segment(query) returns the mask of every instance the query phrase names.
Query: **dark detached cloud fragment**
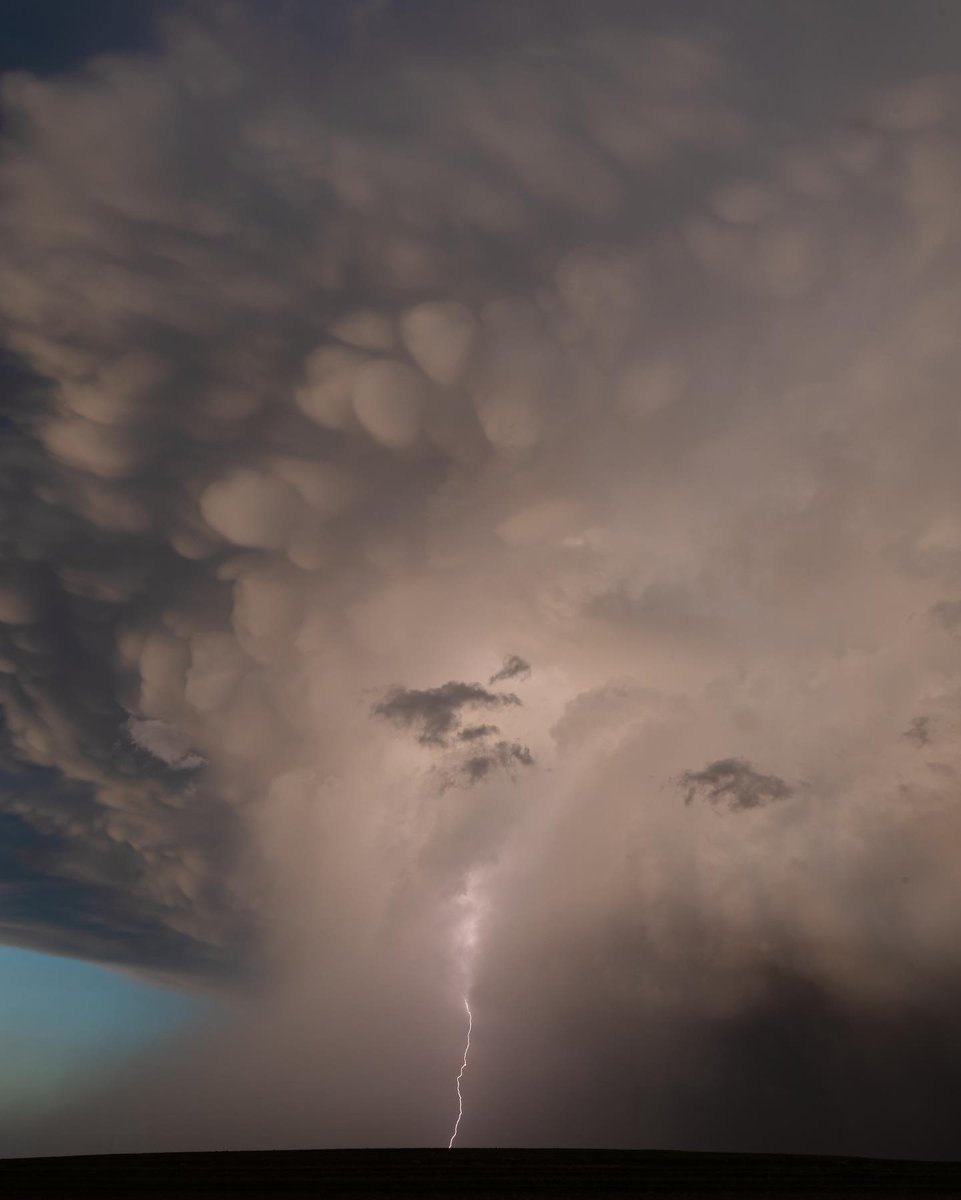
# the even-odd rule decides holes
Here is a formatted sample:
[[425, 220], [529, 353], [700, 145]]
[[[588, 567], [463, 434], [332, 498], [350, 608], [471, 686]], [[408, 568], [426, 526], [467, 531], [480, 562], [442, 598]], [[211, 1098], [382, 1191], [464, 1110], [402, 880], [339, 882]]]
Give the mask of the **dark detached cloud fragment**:
[[520, 704], [519, 698], [511, 693], [492, 693], [479, 684], [451, 681], [435, 688], [418, 690], [399, 687], [392, 688], [386, 699], [373, 706], [373, 713], [402, 727], [419, 729], [418, 740], [423, 745], [443, 746], [459, 724], [461, 709], [494, 708]]
[[513, 654], [506, 657], [502, 666], [489, 680], [490, 685], [514, 678], [525, 679], [529, 677], [531, 672], [530, 664], [519, 656]]
[[904, 731], [903, 736], [913, 742], [919, 748], [928, 745], [932, 739], [935, 723], [929, 716], [923, 715], [912, 719], [907, 730]]
[[499, 732], [499, 727], [491, 724], [483, 724], [481, 725], [471, 726], [465, 727], [458, 732], [457, 736], [459, 741], [464, 741], [469, 742], [479, 740], [493, 735]]
[[685, 792], [685, 803], [690, 804], [697, 796], [715, 805], [724, 804], [732, 811], [743, 811], [761, 807], [776, 801], [789, 798], [795, 793], [793, 788], [778, 776], [759, 773], [749, 762], [737, 757], [713, 761], [700, 771], [685, 771], [679, 780]]
[[941, 601], [930, 608], [930, 614], [941, 627], [948, 633], [956, 636], [961, 635], [961, 601]]
[[499, 769], [510, 773], [513, 766], [522, 766], [529, 767], [534, 765], [534, 758], [528, 746], [515, 742], [500, 741], [483, 753], [470, 756], [460, 767], [457, 774], [468, 787], [485, 779], [494, 771]]

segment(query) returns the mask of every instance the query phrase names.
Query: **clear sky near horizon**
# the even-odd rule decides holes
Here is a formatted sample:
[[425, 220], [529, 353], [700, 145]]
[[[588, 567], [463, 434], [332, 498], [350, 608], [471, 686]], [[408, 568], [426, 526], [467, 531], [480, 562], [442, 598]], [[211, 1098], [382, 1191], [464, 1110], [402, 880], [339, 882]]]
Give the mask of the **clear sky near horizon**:
[[961, 420], [961, 5], [929, 0], [168, 0], [0, 0], [0, 1154], [447, 1143], [458, 1111], [468, 1001], [473, 1022], [457, 1145], [639, 1146], [961, 1157], [953, 1105], [961, 1072], [961, 808]]
[[103, 1084], [135, 1055], [152, 1049], [168, 1034], [208, 1013], [211, 1004], [96, 964], [10, 947], [1, 947], [0, 962], [0, 1120], [7, 1122], [40, 1113]]

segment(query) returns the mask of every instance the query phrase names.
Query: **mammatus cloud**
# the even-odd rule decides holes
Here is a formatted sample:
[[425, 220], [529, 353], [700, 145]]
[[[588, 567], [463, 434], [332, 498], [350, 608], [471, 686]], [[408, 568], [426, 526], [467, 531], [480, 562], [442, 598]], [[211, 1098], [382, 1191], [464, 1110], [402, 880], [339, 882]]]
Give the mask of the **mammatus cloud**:
[[333, 6], [188, 5], [167, 14], [150, 53], [110, 56], [58, 77], [4, 76], [0, 288], [4, 350], [0, 464], [0, 934], [8, 941], [247, 990], [225, 1026], [16, 1143], [46, 1150], [437, 1142], [449, 1128], [450, 1068], [461, 1052], [463, 910], [475, 905], [478, 931], [471, 979], [478, 1043], [461, 1143], [659, 1145], [956, 1154], [958, 914], [961, 527], [957, 517], [961, 90], [955, 64], [961, 9], [931, 3], [871, 6], [869, 55], [861, 4], [581, 5], [466, 1], [456, 6], [369, 5], [341, 44], [324, 23]]
[[789, 798], [794, 794], [794, 788], [775, 775], [760, 773], [745, 760], [736, 757], [713, 761], [700, 771], [685, 771], [679, 779], [687, 805], [697, 797], [715, 805], [723, 804], [732, 811], [744, 811]]

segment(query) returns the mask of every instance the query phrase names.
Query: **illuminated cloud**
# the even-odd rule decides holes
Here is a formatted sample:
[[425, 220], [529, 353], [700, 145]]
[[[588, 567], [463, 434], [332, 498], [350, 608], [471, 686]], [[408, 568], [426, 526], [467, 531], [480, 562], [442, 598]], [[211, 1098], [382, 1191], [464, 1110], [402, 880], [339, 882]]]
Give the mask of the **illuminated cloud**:
[[133, 717], [128, 720], [127, 729], [133, 742], [169, 766], [177, 770], [192, 770], [203, 766], [205, 761], [202, 756], [192, 750], [188, 741], [179, 731], [159, 720], [143, 720]]

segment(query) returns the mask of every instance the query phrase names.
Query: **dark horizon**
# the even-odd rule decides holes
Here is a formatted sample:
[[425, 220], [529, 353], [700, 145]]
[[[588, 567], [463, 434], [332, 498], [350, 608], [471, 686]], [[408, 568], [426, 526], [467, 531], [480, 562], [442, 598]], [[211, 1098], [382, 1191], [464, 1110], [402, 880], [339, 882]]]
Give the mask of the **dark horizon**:
[[167, 1195], [172, 1187], [182, 1196], [314, 1196], [320, 1188], [325, 1196], [547, 1196], [560, 1197], [672, 1195], [690, 1198], [757, 1195], [791, 1197], [898, 1199], [909, 1194], [949, 1200], [961, 1189], [961, 1163], [933, 1163], [812, 1156], [717, 1154], [666, 1151], [504, 1150], [475, 1148], [459, 1151], [411, 1148], [403, 1150], [262, 1151], [92, 1157], [0, 1163], [0, 1180], [16, 1185], [18, 1195]]

